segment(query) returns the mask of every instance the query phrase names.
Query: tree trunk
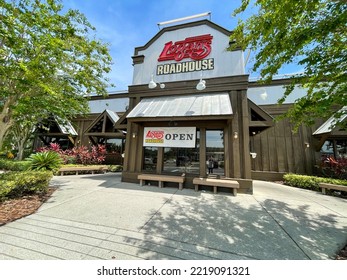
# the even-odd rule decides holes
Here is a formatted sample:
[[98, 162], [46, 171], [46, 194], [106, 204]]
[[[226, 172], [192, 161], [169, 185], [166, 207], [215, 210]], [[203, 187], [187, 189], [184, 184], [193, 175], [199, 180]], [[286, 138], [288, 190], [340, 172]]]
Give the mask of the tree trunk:
[[23, 160], [24, 155], [25, 145], [26, 141], [18, 141], [17, 144], [18, 151], [17, 158], [19, 160]]
[[5, 140], [6, 135], [9, 130], [9, 129], [12, 125], [12, 123], [10, 122], [4, 122], [2, 118], [0, 116], [0, 149], [2, 148], [4, 140]]
[[24, 154], [25, 149], [31, 134], [34, 130], [34, 126], [33, 124], [28, 122], [29, 123], [24, 124], [19, 122], [20, 123], [14, 124], [14, 125], [11, 130], [13, 135], [13, 139], [16, 143], [18, 151], [17, 158], [19, 160], [23, 160]]
[[10, 106], [14, 104], [15, 100], [15, 98], [13, 97], [9, 97], [4, 103], [2, 107], [2, 111], [0, 113], [0, 151], [2, 147], [6, 136], [6, 135], [13, 124], [12, 115], [12, 110], [11, 112]]

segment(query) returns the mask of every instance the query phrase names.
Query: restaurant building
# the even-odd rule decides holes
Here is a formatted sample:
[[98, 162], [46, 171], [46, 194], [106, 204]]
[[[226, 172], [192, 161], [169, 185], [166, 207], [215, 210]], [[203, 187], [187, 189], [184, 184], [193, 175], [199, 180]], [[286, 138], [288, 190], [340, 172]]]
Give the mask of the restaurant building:
[[[254, 131], [258, 132], [272, 125], [272, 118], [247, 98], [248, 76], [245, 72], [244, 57], [242, 50], [226, 51], [230, 44], [230, 32], [208, 20], [202, 20], [174, 26], [163, 28], [144, 46], [135, 48], [133, 59], [134, 70], [133, 82], [128, 91], [129, 109], [117, 123], [117, 128], [127, 130], [122, 180], [136, 183], [138, 174], [143, 173], [168, 174], [186, 174], [186, 186], [192, 186], [192, 178], [211, 176], [233, 178], [237, 178], [240, 184], [241, 192], [252, 193], [250, 135]], [[212, 160], [212, 166], [209, 171], [208, 166]]]
[[[244, 52], [240, 49], [229, 51], [231, 31], [225, 29], [208, 20], [199, 20], [160, 29], [158, 33], [143, 46], [135, 48], [133, 59], [133, 81], [126, 92], [111, 94], [104, 100], [100, 97], [93, 97], [90, 103], [92, 108], [98, 103], [98, 108], [87, 118], [76, 118], [74, 123], [78, 136], [77, 142], [81, 144], [105, 144], [110, 151], [108, 163], [123, 164], [122, 181], [129, 182], [138, 182], [138, 175], [144, 173], [186, 176], [184, 187], [193, 188], [193, 178], [202, 177], [233, 178], [241, 184], [239, 192], [253, 193], [252, 179], [269, 180], [281, 180], [284, 173], [315, 174], [322, 154], [332, 153], [336, 156], [346, 156], [347, 134], [345, 130], [328, 128], [330, 120], [317, 120], [316, 124], [309, 127], [302, 125], [296, 134], [292, 133], [293, 128], [289, 120], [273, 121], [276, 117], [286, 112], [296, 99], [305, 94], [305, 90], [297, 87], [284, 105], [276, 105], [277, 101], [284, 92], [283, 85], [291, 82], [284, 78], [275, 80], [269, 85], [263, 85], [249, 79], [249, 75], [245, 73]], [[100, 110], [108, 102], [108, 109]]]

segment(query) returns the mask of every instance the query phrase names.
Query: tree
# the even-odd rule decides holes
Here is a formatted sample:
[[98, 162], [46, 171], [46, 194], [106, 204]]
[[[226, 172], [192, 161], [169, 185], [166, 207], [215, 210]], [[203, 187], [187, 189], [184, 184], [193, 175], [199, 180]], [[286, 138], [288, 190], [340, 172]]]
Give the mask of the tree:
[[33, 134], [35, 130], [36, 124], [36, 122], [30, 121], [30, 118], [26, 119], [21, 120], [23, 121], [18, 121], [14, 122], [13, 126], [12, 126], [7, 135], [7, 138], [10, 138], [12, 144], [15, 144], [18, 151], [16, 158], [19, 160], [23, 160], [24, 156], [25, 149], [28, 144], [30, 138]]
[[30, 116], [30, 121], [40, 120], [52, 115], [65, 119], [70, 119], [76, 115], [86, 113], [88, 109], [88, 101], [85, 96], [91, 93], [107, 95], [106, 89], [109, 85], [109, 81], [104, 74], [110, 72], [111, 60], [107, 45], [95, 39], [95, 29], [79, 11], [71, 10], [63, 13], [63, 6], [60, 0], [48, 0], [44, 1], [32, 0], [14, 0], [10, 1], [0, 0], [0, 148], [2, 145], [4, 138], [14, 124], [26, 116]]
[[[244, 49], [249, 48], [255, 51], [255, 61], [252, 71], [260, 71], [263, 83], [270, 83], [274, 75], [278, 74], [281, 67], [294, 62], [304, 69], [304, 73], [291, 76], [293, 82], [287, 86], [283, 97], [279, 101], [280, 105], [286, 98], [293, 90], [295, 85], [299, 85], [307, 89], [307, 95], [297, 100], [294, 105], [285, 116], [290, 118], [294, 122], [296, 130], [301, 123], [312, 124], [317, 117], [329, 118], [332, 114], [332, 108], [340, 108], [347, 105], [347, 79], [346, 75], [347, 63], [347, 2], [343, 0], [300, 0], [296, 1], [288, 0], [256, 0], [252, 2], [259, 11], [244, 21], [239, 20], [238, 25], [231, 36], [231, 40], [238, 42], [230, 48], [240, 47]], [[250, 0], [242, 0], [242, 5], [233, 12], [234, 17], [244, 12], [250, 7]], [[347, 107], [335, 112], [336, 119], [347, 113]]]

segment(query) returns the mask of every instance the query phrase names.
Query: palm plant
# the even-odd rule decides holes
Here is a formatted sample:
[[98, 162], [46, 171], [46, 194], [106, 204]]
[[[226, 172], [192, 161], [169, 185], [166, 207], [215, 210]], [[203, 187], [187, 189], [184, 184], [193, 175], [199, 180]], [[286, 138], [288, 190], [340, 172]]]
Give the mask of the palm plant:
[[46, 152], [42, 152], [34, 154], [29, 157], [29, 161], [31, 162], [30, 170], [51, 170], [53, 171], [59, 169], [62, 163], [62, 160], [58, 153], [57, 153], [53, 151], [44, 151]]

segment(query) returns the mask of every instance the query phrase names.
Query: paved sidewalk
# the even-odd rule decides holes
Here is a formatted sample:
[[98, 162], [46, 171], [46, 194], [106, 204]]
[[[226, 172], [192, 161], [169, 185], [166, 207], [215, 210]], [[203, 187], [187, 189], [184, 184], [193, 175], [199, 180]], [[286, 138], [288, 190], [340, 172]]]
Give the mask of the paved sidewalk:
[[120, 182], [120, 174], [109, 174], [54, 177], [52, 182], [58, 189], [37, 213], [0, 227], [0, 259], [68, 259], [72, 260], [87, 259], [153, 259], [238, 259], [331, 259], [337, 251], [347, 243], [347, 200], [323, 195], [319, 193], [288, 187], [266, 182], [254, 181], [254, 195], [240, 194], [236, 197], [226, 194], [217, 194], [187, 189], [166, 188], [160, 189], [154, 186], [141, 187], [136, 184]]

